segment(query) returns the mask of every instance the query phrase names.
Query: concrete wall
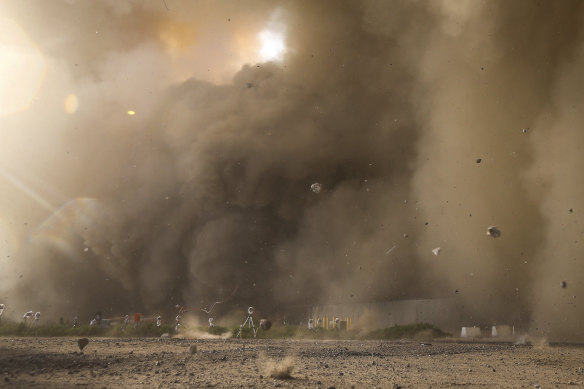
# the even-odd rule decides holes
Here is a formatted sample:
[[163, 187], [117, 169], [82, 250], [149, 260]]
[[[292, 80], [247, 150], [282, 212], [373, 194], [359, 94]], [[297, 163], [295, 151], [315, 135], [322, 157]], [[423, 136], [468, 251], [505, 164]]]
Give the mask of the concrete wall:
[[459, 304], [455, 298], [447, 299], [422, 299], [367, 303], [337, 304], [314, 306], [310, 312], [311, 318], [334, 317], [339, 317], [343, 320], [348, 317], [352, 318], [352, 326], [364, 325], [370, 328], [379, 328], [417, 323], [430, 323], [443, 330], [455, 333], [459, 331], [461, 326], [460, 319], [456, 315], [459, 310]]

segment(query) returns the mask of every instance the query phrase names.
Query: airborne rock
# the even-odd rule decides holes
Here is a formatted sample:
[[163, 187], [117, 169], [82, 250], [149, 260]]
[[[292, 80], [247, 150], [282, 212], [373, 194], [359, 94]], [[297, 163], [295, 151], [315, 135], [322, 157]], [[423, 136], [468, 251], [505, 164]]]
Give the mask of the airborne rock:
[[77, 341], [78, 346], [81, 351], [88, 345], [89, 341], [87, 338], [82, 338]]
[[272, 324], [270, 320], [266, 319], [261, 319], [259, 325], [260, 323], [260, 327], [264, 330], [268, 330], [270, 329]]
[[501, 235], [501, 231], [495, 226], [491, 226], [487, 228], [487, 235], [492, 237], [495, 238], [500, 237]]

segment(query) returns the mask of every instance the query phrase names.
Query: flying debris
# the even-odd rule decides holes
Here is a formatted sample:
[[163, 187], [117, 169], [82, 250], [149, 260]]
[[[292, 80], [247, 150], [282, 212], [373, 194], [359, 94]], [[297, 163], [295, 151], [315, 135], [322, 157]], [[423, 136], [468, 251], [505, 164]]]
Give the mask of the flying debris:
[[264, 330], [268, 330], [271, 328], [272, 324], [270, 320], [266, 319], [261, 319], [259, 324], [262, 329]]
[[78, 346], [81, 351], [87, 346], [89, 342], [88, 338], [82, 338], [77, 341]]
[[137, 328], [140, 322], [141, 318], [141, 313], [136, 312], [134, 316], [134, 328]]
[[481, 163], [482, 161], [481, 157], [480, 159], [479, 157], [476, 161], [477, 164]]
[[209, 309], [205, 308], [201, 308], [202, 311], [208, 314], [210, 314], [215, 306], [216, 304], [220, 304], [223, 302], [221, 301], [216, 301], [218, 302], [214, 302]]
[[437, 247], [433, 249], [432, 252], [435, 256], [438, 256], [441, 250], [441, 248], [439, 247]]
[[561, 283], [561, 287], [564, 288], [568, 287], [567, 286], [567, 282], [566, 281], [562, 281]]
[[523, 132], [524, 134], [527, 133], [528, 129], [529, 128], [523, 128], [522, 130], [522, 134]]
[[387, 255], [393, 251], [396, 247], [396, 245], [394, 245], [394, 246], [387, 250], [385, 253]]
[[491, 226], [487, 228], [487, 235], [492, 237], [495, 238], [500, 237], [501, 235], [501, 231], [495, 226]]
[[322, 188], [320, 183], [313, 183], [310, 187], [310, 188], [313, 192], [317, 194], [321, 192], [321, 188]]
[[94, 319], [93, 320], [95, 321], [94, 325], [101, 326], [102, 315], [100, 311], [99, 311], [94, 315]]
[[175, 331], [178, 332], [182, 326], [181, 322], [180, 321], [182, 317], [180, 316], [183, 314], [186, 312], [187, 312], [186, 307], [185, 307], [178, 304], [175, 306], [178, 310], [178, 313], [176, 317], [175, 318]]
[[205, 308], [200, 308], [201, 310], [209, 315], [208, 321], [209, 323], [209, 328], [214, 327], [213, 321], [214, 319], [215, 318], [211, 317], [211, 312], [212, 312], [214, 307], [218, 304], [220, 304], [223, 302], [221, 301], [217, 301], [213, 303], [209, 309]]

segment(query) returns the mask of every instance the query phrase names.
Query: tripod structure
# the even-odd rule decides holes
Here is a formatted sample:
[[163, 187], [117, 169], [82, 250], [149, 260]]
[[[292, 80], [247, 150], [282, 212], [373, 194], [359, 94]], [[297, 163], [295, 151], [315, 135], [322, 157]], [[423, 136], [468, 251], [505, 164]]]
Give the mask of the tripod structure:
[[248, 315], [244, 322], [240, 326], [240, 328], [236, 338], [238, 337], [241, 338], [242, 329], [246, 326], [246, 324], [253, 330], [254, 338], [256, 337], [257, 331], [258, 329], [254, 326], [252, 315], [254, 311], [254, 307], [249, 307], [247, 313], [248, 311]]

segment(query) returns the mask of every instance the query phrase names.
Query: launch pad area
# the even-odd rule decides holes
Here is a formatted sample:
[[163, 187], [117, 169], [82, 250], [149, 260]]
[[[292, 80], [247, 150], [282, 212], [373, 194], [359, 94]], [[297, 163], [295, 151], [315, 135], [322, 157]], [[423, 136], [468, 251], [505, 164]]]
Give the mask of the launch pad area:
[[7, 338], [0, 338], [0, 387], [39, 387], [48, 388], [86, 386], [91, 387], [162, 387], [271, 388], [276, 387], [349, 388], [369, 387], [373, 388], [477, 386], [486, 387], [582, 387], [584, 383], [584, 347], [577, 344], [549, 345], [544, 343], [519, 345], [510, 343], [438, 341], [338, 341], [242, 339], [118, 338], [89, 338], [89, 344], [80, 352], [76, 338]]

